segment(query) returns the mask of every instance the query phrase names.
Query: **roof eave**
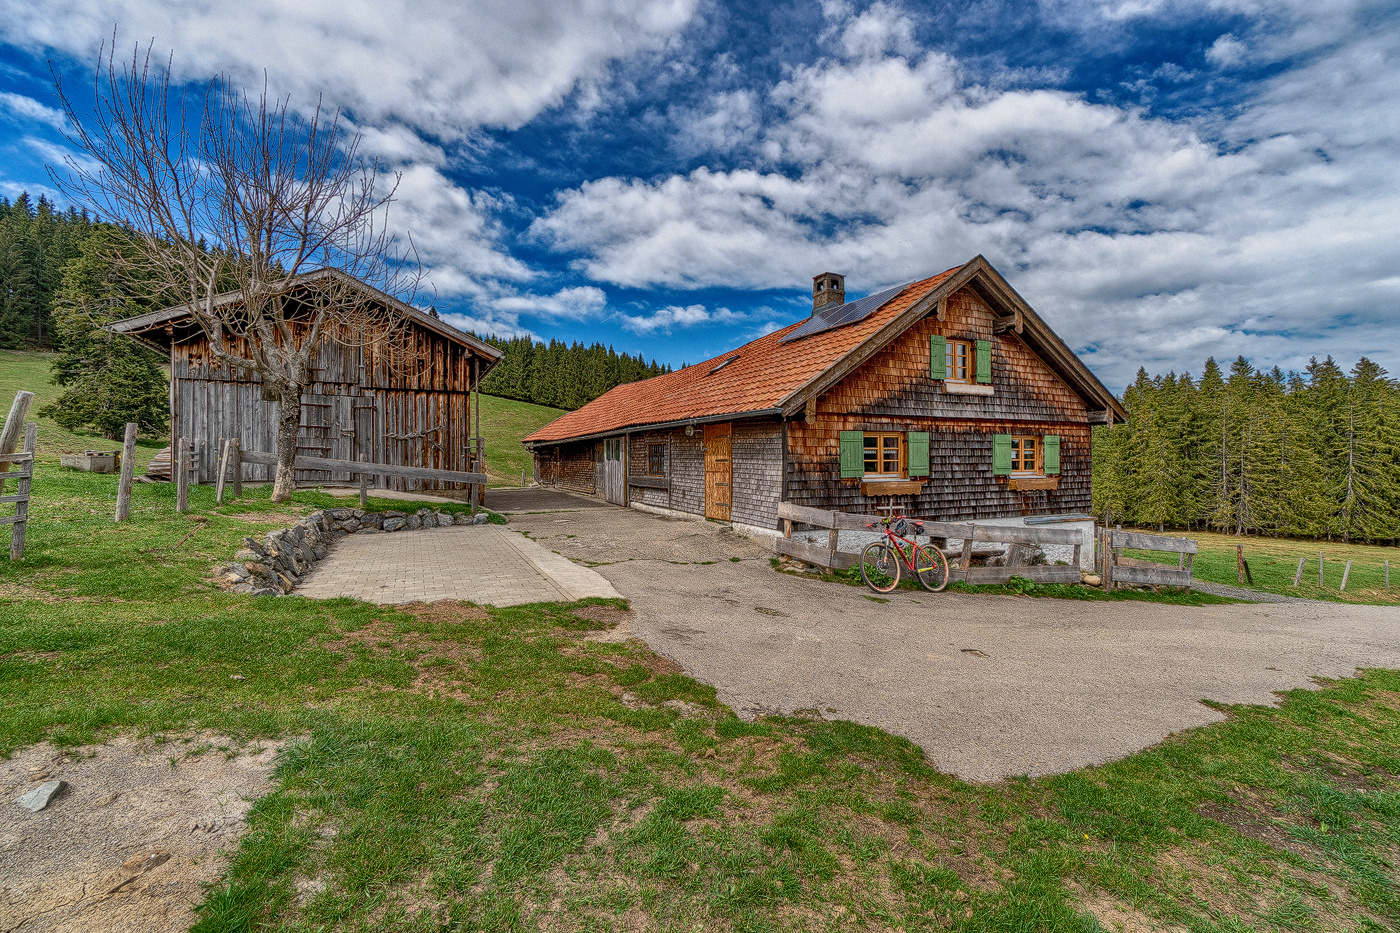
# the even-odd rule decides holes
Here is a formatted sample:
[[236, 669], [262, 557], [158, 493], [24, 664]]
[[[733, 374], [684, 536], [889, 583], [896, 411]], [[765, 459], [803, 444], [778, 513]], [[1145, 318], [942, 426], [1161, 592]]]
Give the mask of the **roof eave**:
[[662, 422], [625, 425], [587, 434], [551, 439], [543, 439], [533, 440], [528, 437], [520, 442], [530, 450], [538, 447], [587, 442], [626, 433], [667, 430], [692, 425], [700, 425], [735, 420], [745, 420], [759, 418], [780, 418], [785, 414], [781, 408], [768, 408], [766, 409], [741, 411], [699, 416]]

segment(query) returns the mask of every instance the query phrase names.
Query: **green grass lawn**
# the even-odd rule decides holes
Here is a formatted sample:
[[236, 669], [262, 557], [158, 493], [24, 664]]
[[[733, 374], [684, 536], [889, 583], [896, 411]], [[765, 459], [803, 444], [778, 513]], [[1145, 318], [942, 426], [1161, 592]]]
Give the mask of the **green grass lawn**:
[[[103, 439], [97, 434], [74, 433], [60, 427], [50, 419], [38, 416], [39, 408], [57, 399], [62, 390], [49, 381], [54, 354], [28, 351], [0, 350], [0, 420], [5, 416], [17, 390], [32, 391], [36, 397], [29, 417], [39, 425], [39, 461], [56, 463], [60, 453], [94, 449], [118, 449], [121, 443]], [[489, 396], [482, 396], [482, 429], [487, 439], [486, 452], [488, 472], [492, 485], [519, 486], [522, 469], [526, 471], [527, 483], [532, 476], [532, 459], [520, 442], [524, 437], [563, 414], [563, 410]], [[155, 453], [170, 443], [165, 436], [139, 439], [135, 461], [138, 473], [143, 472]]]
[[483, 432], [486, 438], [486, 457], [491, 485], [519, 486], [521, 471], [525, 471], [526, 483], [533, 482], [533, 466], [531, 454], [521, 445], [521, 439], [566, 413], [559, 409], [491, 396], [481, 396]]
[[[230, 596], [209, 583], [210, 564], [229, 559], [242, 538], [334, 500], [314, 492], [274, 506], [263, 489], [216, 509], [209, 488], [192, 489], [190, 513], [176, 514], [170, 485], [137, 485], [130, 523], [110, 523], [115, 479], [40, 466], [26, 559], [0, 563], [0, 753], [43, 740], [76, 745], [124, 733], [176, 735], [207, 729], [237, 738], [292, 737], [271, 793], [257, 802], [225, 878], [207, 892], [198, 931], [681, 930], [1035, 931], [1178, 930], [1201, 931], [1400, 930], [1400, 674], [1383, 670], [1287, 696], [1281, 707], [1222, 707], [1228, 718], [1117, 762], [1055, 777], [972, 786], [935, 771], [911, 743], [857, 724], [813, 718], [736, 719], [707, 688], [635, 642], [603, 643], [586, 638], [624, 616], [620, 603], [597, 601], [491, 610], [455, 603], [395, 610], [357, 602]], [[298, 881], [323, 880], [319, 894], [299, 896]]]
[[[1400, 548], [1333, 542], [1229, 535], [1204, 532], [1190, 532], [1183, 535], [1197, 541], [1199, 550], [1193, 568], [1195, 577], [1215, 583], [1238, 585], [1236, 547], [1242, 543], [1255, 588], [1277, 594], [1350, 603], [1392, 605], [1400, 604]], [[1128, 551], [1128, 556], [1163, 561], [1164, 555], [1148, 552]], [[1292, 584], [1300, 558], [1306, 561], [1301, 583], [1296, 589]], [[1348, 559], [1352, 564], [1346, 592], [1339, 590]], [[1386, 590], [1384, 568], [1386, 560], [1392, 567], [1391, 589]], [[1319, 553], [1322, 557], [1324, 583], [1319, 587], [1318, 570]], [[1176, 566], [1176, 555], [1170, 555], [1169, 564]]]

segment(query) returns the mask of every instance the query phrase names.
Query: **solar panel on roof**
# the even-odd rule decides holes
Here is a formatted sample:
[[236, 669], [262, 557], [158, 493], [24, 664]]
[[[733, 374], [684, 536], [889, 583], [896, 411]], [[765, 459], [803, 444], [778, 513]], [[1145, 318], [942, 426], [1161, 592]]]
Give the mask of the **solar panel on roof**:
[[790, 342], [863, 320], [894, 298], [907, 288], [907, 284], [882, 291], [842, 305], [823, 309], [783, 339], [783, 343]]

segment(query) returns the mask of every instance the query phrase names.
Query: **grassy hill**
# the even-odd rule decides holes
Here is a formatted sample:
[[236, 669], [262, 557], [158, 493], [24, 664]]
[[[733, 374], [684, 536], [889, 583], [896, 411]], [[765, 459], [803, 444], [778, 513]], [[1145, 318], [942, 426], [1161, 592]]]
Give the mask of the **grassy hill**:
[[[16, 392], [22, 390], [32, 391], [36, 397], [30, 417], [39, 424], [39, 461], [57, 462], [59, 453], [91, 449], [115, 449], [120, 444], [101, 438], [97, 433], [77, 433], [65, 430], [52, 421], [37, 414], [39, 409], [57, 399], [62, 390], [49, 381], [54, 354], [0, 349], [0, 421], [7, 412]], [[562, 410], [490, 396], [482, 396], [482, 428], [487, 440], [488, 473], [493, 485], [519, 485], [522, 468], [530, 475], [532, 459], [520, 443], [520, 439], [563, 414]], [[164, 436], [140, 439], [135, 460], [138, 473], [143, 471], [155, 453], [168, 444]]]

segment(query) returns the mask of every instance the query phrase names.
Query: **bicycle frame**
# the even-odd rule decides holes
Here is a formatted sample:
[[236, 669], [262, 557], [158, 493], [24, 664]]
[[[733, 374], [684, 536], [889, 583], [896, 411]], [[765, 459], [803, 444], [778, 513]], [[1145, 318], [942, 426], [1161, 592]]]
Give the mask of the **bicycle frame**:
[[916, 554], [917, 542], [911, 538], [907, 538], [894, 532], [891, 526], [896, 521], [903, 520], [921, 529], [922, 523], [912, 521], [901, 515], [883, 519], [877, 523], [868, 523], [866, 527], [874, 529], [877, 525], [881, 527], [883, 537], [897, 553], [902, 564], [912, 572], [918, 574], [913, 561]]

